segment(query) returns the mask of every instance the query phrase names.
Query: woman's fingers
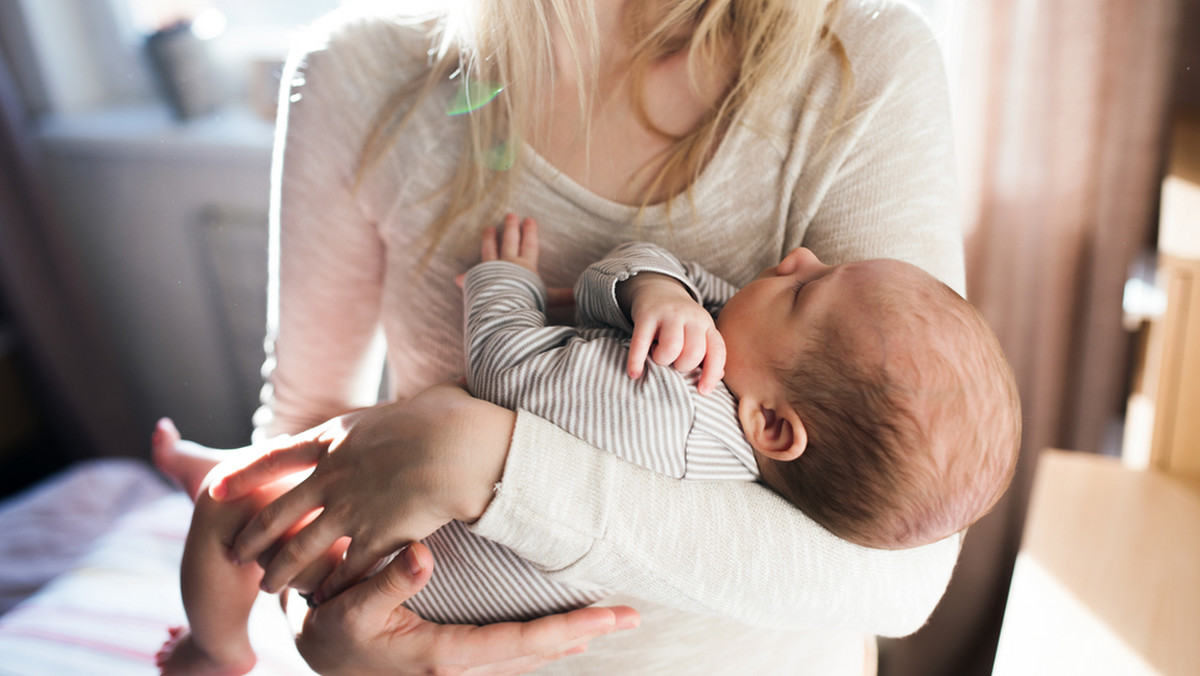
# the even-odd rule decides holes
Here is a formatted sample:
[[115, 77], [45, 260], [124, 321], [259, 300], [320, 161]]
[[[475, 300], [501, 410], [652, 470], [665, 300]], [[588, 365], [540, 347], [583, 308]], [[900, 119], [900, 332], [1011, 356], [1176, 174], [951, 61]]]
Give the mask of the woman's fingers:
[[375, 575], [338, 596], [360, 611], [364, 617], [376, 617], [387, 618], [404, 602], [423, 588], [432, 574], [434, 563], [432, 554], [425, 545], [414, 541], [404, 548], [395, 559]]
[[345, 553], [344, 559], [340, 563], [322, 583], [315, 597], [317, 603], [321, 603], [354, 584], [365, 577], [384, 557], [384, 553], [377, 553], [362, 545], [352, 542]]
[[264, 485], [299, 471], [313, 467], [328, 451], [329, 441], [322, 436], [324, 425], [296, 436], [285, 438], [268, 443], [277, 444], [241, 467], [232, 470], [224, 476], [212, 482], [209, 487], [209, 495], [219, 501], [228, 501], [243, 497]]
[[310, 565], [319, 560], [343, 534], [338, 532], [336, 524], [330, 519], [317, 516], [314, 520], [300, 529], [286, 541], [265, 568], [261, 586], [264, 591], [275, 592], [286, 586]]
[[413, 542], [377, 574], [352, 587], [309, 612], [297, 641], [301, 654], [318, 673], [439, 673], [448, 669], [465, 675], [494, 676], [524, 673], [569, 653], [579, 652], [592, 638], [615, 631], [636, 627], [641, 621], [636, 611], [629, 607], [587, 608], [523, 623], [504, 623], [479, 627], [464, 625], [437, 625], [421, 619], [401, 605], [423, 588], [431, 576], [434, 564], [431, 552], [419, 542]]
[[438, 629], [401, 605], [425, 586], [433, 571], [433, 556], [421, 543], [413, 543], [378, 574], [332, 598], [308, 612], [296, 643], [301, 655], [313, 670], [322, 674], [376, 673], [412, 674], [433, 672], [435, 665], [426, 658], [429, 650], [427, 636], [414, 635], [423, 628]]
[[[281, 538], [300, 521], [324, 506], [312, 477], [310, 477], [260, 510], [238, 534], [232, 548], [232, 555], [237, 562], [248, 562], [258, 560], [259, 556]], [[332, 542], [331, 538], [326, 544]]]
[[347, 537], [342, 537], [337, 540], [332, 547], [327, 550], [315, 561], [310, 564], [290, 582], [289, 586], [304, 594], [312, 594], [320, 602], [319, 591], [323, 582], [328, 578], [341, 562], [351, 539]]
[[[440, 644], [453, 650], [459, 659], [469, 665], [490, 665], [497, 666], [506, 662], [551, 661], [599, 636], [620, 630], [634, 628], [640, 624], [640, 617], [635, 609], [622, 606], [612, 608], [592, 607], [545, 617], [522, 623], [510, 622], [473, 627], [449, 644]], [[481, 668], [478, 673], [507, 673], [503, 672], [489, 672]]]

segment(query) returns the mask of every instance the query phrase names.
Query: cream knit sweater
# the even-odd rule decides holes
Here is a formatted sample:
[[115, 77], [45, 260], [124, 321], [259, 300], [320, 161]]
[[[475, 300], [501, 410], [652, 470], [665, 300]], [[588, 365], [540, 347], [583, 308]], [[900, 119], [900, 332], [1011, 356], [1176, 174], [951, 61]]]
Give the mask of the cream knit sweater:
[[[615, 589], [644, 614], [642, 628], [595, 641], [588, 653], [550, 665], [546, 673], [862, 673], [866, 635], [905, 635], [920, 627], [946, 588], [958, 550], [959, 537], [905, 552], [869, 550], [834, 538], [766, 488], [755, 484], [684, 482], [660, 476], [591, 447], [524, 412], [519, 417], [500, 490], [474, 531], [509, 547], [566, 585]], [[404, 135], [357, 192], [352, 186], [365, 134], [388, 95], [425, 65], [427, 44], [422, 34], [386, 19], [332, 18], [289, 65], [290, 103], [281, 117], [274, 178], [267, 384], [256, 424], [262, 434], [299, 431], [357, 406], [374, 404], [385, 349], [390, 396], [403, 398], [463, 373], [462, 298], [452, 278], [477, 260], [480, 223], [461, 223], [426, 269], [417, 271], [425, 229], [443, 203], [425, 198], [446, 181], [458, 157], [462, 119], [446, 115], [453, 87], [427, 98]], [[652, 241], [740, 286], [795, 246], [808, 246], [827, 264], [883, 256], [910, 261], [962, 291], [962, 236], [956, 217], [953, 151], [941, 54], [926, 24], [908, 6], [884, 0], [850, 0], [836, 29], [852, 63], [854, 102], [831, 138], [841, 79], [837, 59], [824, 57], [792, 91], [778, 92], [785, 105], [770, 123], [731, 128], [694, 188], [695, 206], [649, 207], [635, 228], [636, 208], [599, 198], [531, 152], [508, 207], [541, 225], [542, 274], [550, 286], [571, 286], [585, 267], [624, 240]]]

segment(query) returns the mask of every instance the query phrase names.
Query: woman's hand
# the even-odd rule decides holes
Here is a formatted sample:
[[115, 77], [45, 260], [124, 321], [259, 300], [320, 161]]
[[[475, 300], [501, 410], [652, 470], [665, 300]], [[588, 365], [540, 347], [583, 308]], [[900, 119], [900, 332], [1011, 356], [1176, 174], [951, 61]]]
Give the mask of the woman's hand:
[[641, 621], [636, 611], [629, 607], [587, 608], [523, 623], [505, 623], [482, 626], [431, 624], [400, 605], [425, 586], [432, 572], [433, 560], [429, 550], [415, 542], [379, 573], [309, 611], [296, 644], [301, 654], [315, 671], [326, 676], [449, 673], [479, 676], [496, 676], [527, 673], [559, 658], [584, 651], [591, 639], [614, 631], [636, 627]]
[[[516, 416], [513, 412], [473, 398], [457, 386], [436, 385], [409, 401], [354, 412], [284, 441], [246, 465], [211, 483], [210, 494], [219, 501], [237, 498], [264, 483], [296, 471], [315, 466], [311, 476], [259, 512], [237, 537], [231, 552], [238, 562], [261, 561], [265, 570], [262, 587], [270, 592], [282, 588], [344, 535], [351, 539], [345, 558], [315, 594], [318, 603], [362, 578], [387, 555], [414, 541], [424, 538], [451, 520], [470, 522], [478, 519], [492, 499], [494, 485], [500, 481]], [[294, 525], [318, 511], [313, 521], [285, 539]]]

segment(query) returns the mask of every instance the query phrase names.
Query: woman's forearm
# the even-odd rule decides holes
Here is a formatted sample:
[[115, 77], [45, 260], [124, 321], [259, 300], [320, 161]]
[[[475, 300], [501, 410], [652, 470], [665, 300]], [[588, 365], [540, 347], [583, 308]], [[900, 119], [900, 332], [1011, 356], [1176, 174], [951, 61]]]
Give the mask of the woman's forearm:
[[892, 636], [909, 634], [921, 626], [945, 590], [958, 550], [958, 536], [922, 548], [900, 551], [870, 550], [835, 538], [762, 485], [733, 482], [685, 482], [664, 477], [588, 446], [543, 420], [521, 412], [517, 420], [502, 482], [485, 514], [472, 527], [475, 532], [509, 547], [559, 581], [583, 588], [601, 587], [684, 610], [718, 614], [751, 624], [791, 629], [845, 629]]

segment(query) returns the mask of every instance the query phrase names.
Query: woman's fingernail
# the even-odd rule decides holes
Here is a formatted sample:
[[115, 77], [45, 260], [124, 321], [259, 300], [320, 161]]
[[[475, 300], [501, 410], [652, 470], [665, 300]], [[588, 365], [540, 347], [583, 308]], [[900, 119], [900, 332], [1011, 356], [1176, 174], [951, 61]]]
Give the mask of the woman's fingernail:
[[634, 616], [630, 617], [621, 618], [617, 623], [617, 630], [626, 630], [636, 628], [640, 625], [640, 616]]
[[228, 490], [224, 482], [219, 480], [218, 482], [212, 485], [210, 489], [210, 495], [215, 499], [219, 500], [223, 499], [227, 496]]
[[411, 546], [407, 546], [404, 550], [402, 555], [405, 563], [411, 575], [416, 576], [420, 574], [423, 569], [417, 556], [416, 553]]

